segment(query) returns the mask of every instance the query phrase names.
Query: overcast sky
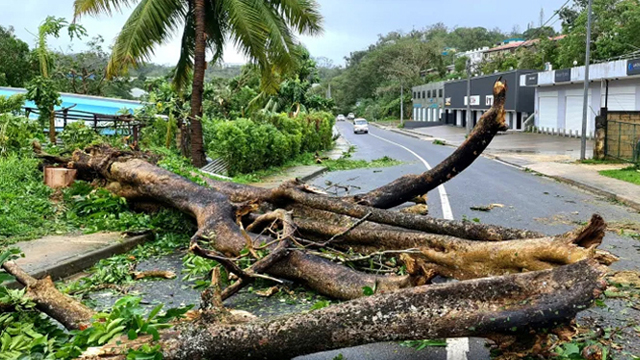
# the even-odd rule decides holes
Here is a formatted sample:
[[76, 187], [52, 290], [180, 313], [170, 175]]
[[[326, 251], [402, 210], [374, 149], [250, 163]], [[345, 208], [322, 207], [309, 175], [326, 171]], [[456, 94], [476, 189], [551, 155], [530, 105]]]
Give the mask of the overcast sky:
[[[442, 22], [449, 27], [483, 26], [490, 29], [496, 27], [508, 32], [516, 25], [525, 31], [528, 23], [533, 22], [538, 26], [540, 15], [540, 10], [544, 8], [545, 22], [565, 1], [559, 0], [498, 1], [490, 0], [318, 0], [324, 17], [324, 34], [312, 38], [304, 36], [300, 38], [314, 57], [328, 57], [337, 65], [345, 64], [343, 58], [353, 51], [364, 49], [377, 40], [377, 35], [397, 30], [409, 31], [414, 28], [421, 29], [431, 24]], [[35, 42], [34, 35], [40, 22], [48, 15], [52, 15], [71, 19], [73, 14], [72, 5], [74, 0], [0, 0], [0, 26], [14, 26], [17, 35], [32, 46]], [[84, 17], [81, 22], [87, 29], [90, 36], [103, 35], [106, 43], [110, 45], [121, 28], [131, 10], [111, 17], [102, 16], [98, 18]], [[179, 57], [179, 37], [175, 36], [170, 42], [156, 49], [155, 55], [152, 61], [161, 64], [175, 64]], [[246, 61], [230, 46], [225, 51], [225, 63], [242, 63]], [[71, 44], [66, 34], [61, 39], [50, 41], [51, 45], [66, 52]], [[81, 49], [84, 45], [76, 40], [73, 44], [75, 50]], [[555, 27], [559, 28], [559, 22], [555, 22]]]

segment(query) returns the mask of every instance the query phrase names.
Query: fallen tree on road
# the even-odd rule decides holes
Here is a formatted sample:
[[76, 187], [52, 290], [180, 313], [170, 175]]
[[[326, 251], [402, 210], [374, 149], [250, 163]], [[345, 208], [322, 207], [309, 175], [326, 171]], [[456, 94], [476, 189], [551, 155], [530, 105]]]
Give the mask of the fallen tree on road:
[[[506, 130], [504, 108], [506, 84], [499, 80], [494, 87], [494, 103], [459, 149], [432, 170], [420, 175], [408, 175], [366, 194], [346, 198], [330, 197], [298, 181], [292, 181], [270, 190], [208, 179], [206, 188], [159, 167], [144, 154], [120, 150], [104, 145], [75, 151], [67, 166], [77, 169], [81, 178], [99, 181], [106, 188], [132, 202], [153, 203], [177, 209], [193, 217], [199, 227], [188, 248], [196, 255], [214, 260], [239, 279], [226, 289], [207, 290], [200, 316], [194, 323], [180, 325], [162, 334], [159, 343], [166, 358], [280, 358], [379, 341], [469, 336], [487, 336], [525, 331], [566, 321], [597, 298], [603, 287], [604, 266], [616, 260], [614, 256], [597, 248], [602, 241], [607, 224], [596, 214], [584, 228], [554, 237], [530, 231], [463, 221], [451, 221], [389, 210], [433, 189], [460, 173], [478, 157], [498, 131]], [[330, 297], [351, 301], [316, 311], [273, 319], [236, 323], [232, 315], [220, 305], [222, 300], [256, 278], [287, 279], [302, 284]], [[111, 344], [87, 354], [88, 358], [120, 356], [151, 338], [141, 338], [134, 341], [120, 341], [120, 345]], [[465, 281], [443, 285], [430, 285], [430, 280], [437, 275]], [[401, 276], [389, 259], [401, 259], [409, 272]], [[251, 267], [241, 269], [236, 260], [252, 258]], [[381, 266], [374, 269], [360, 266], [374, 261]], [[255, 249], [266, 250], [266, 255], [260, 256]], [[366, 298], [364, 289], [376, 294]]]

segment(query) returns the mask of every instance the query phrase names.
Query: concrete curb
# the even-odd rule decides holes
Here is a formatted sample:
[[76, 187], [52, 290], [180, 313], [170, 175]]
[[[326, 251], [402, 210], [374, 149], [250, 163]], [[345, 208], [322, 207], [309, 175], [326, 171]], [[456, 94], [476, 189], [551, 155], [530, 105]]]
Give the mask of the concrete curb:
[[[443, 138], [437, 138], [431, 135], [427, 134], [420, 133], [413, 131], [404, 129], [400, 129], [392, 128], [380, 125], [373, 125], [381, 129], [393, 132], [402, 135], [420, 140], [426, 140], [424, 141], [435, 140], [439, 140], [445, 143], [443, 146], [448, 146], [456, 148], [460, 145], [453, 144], [449, 142]], [[373, 124], [375, 123], [370, 123]]]
[[328, 171], [328, 168], [324, 167], [321, 169], [319, 169], [312, 172], [299, 178], [301, 180], [304, 182], [310, 181], [311, 180], [323, 174]]
[[[41, 279], [47, 276], [51, 276], [52, 280], [56, 281], [70, 276], [74, 274], [78, 273], [91, 267], [100, 260], [129, 251], [137, 246], [154, 239], [155, 235], [153, 232], [149, 231], [143, 234], [127, 237], [110, 245], [85, 253], [79, 254], [74, 257], [29, 273], [32, 276], [37, 279]], [[16, 281], [8, 282], [6, 286], [12, 288], [16, 288], [21, 287]]]
[[62, 279], [91, 267], [100, 260], [119, 254], [124, 253], [142, 244], [155, 238], [154, 233], [150, 231], [145, 234], [127, 237], [116, 243], [87, 253], [81, 254], [77, 257], [56, 264], [50, 267], [42, 269], [31, 275], [39, 279], [49, 275], [54, 280]]
[[618, 195], [612, 192], [604, 190], [595, 186], [570, 179], [561, 176], [545, 174], [531, 169], [525, 166], [508, 161], [494, 155], [488, 154], [482, 154], [487, 158], [504, 163], [522, 170], [527, 170], [539, 175], [573, 186], [596, 195], [608, 198], [619, 202], [637, 211], [640, 211], [640, 203]]
[[634, 201], [618, 195], [612, 192], [604, 190], [588, 184], [583, 183], [563, 177], [559, 176], [551, 176], [540, 173], [542, 175], [573, 186], [592, 193], [596, 195], [602, 196], [619, 202], [637, 211], [640, 211], [640, 204]]

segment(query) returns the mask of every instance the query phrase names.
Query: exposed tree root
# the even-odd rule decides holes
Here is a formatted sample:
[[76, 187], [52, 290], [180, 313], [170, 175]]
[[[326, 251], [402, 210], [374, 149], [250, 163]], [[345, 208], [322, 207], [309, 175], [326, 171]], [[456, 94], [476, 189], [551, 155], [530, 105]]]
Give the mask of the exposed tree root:
[[[290, 358], [300, 355], [374, 342], [453, 337], [480, 336], [495, 333], [527, 333], [531, 329], [558, 324], [574, 317], [577, 312], [586, 307], [601, 293], [606, 285], [603, 280], [606, 270], [594, 261], [588, 260], [551, 270], [439, 285], [423, 286], [354, 300], [312, 312], [290, 315], [268, 320], [234, 324], [204, 322], [182, 326], [161, 335], [161, 345], [165, 359], [277, 359]], [[85, 359], [122, 358], [127, 349], [150, 339], [141, 339], [134, 343], [121, 338], [120, 346], [113, 342], [98, 349], [91, 349]]]

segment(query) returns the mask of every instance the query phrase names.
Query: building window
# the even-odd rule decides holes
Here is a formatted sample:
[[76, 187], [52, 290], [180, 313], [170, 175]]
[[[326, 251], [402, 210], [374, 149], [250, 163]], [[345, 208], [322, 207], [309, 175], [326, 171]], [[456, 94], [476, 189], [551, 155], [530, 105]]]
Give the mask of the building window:
[[438, 95], [441, 99], [443, 96], [443, 89], [439, 89], [438, 91], [439, 95]]
[[422, 92], [422, 97], [425, 98], [425, 91]]
[[413, 94], [413, 98], [416, 99], [417, 98], [416, 93], [414, 90]]
[[430, 89], [427, 93], [427, 97], [430, 98], [431, 98], [431, 93]]

